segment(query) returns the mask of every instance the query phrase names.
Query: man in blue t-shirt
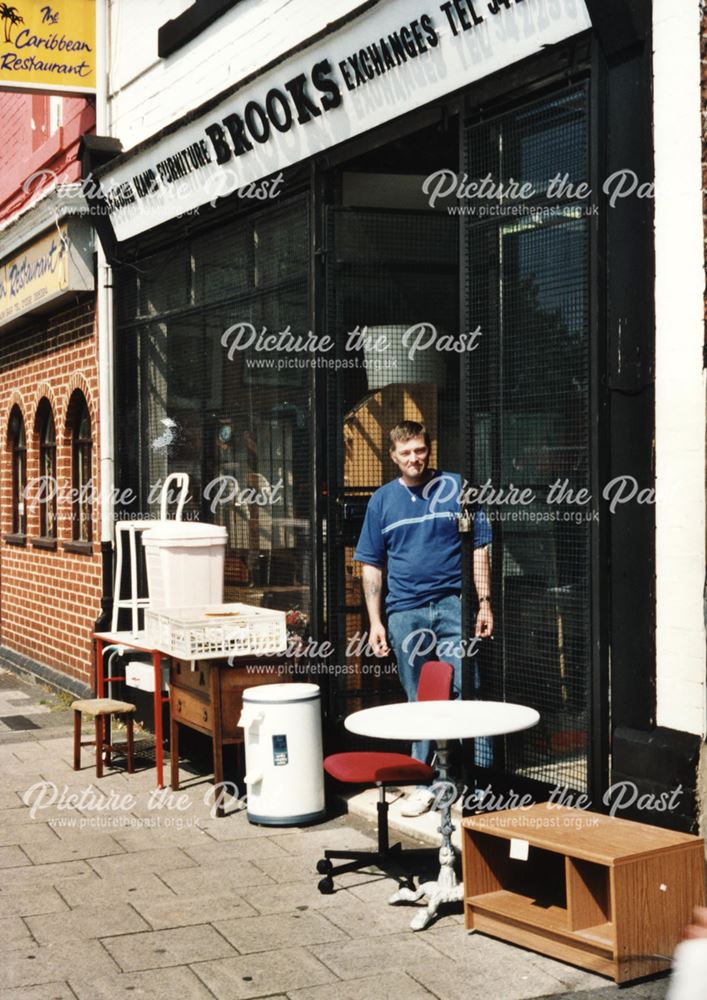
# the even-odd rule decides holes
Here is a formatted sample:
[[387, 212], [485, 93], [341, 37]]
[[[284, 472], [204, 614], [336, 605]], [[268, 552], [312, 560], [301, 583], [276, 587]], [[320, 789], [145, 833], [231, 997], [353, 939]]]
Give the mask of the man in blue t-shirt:
[[[435, 656], [454, 665], [454, 697], [461, 697], [462, 632], [461, 627], [461, 542], [459, 531], [461, 480], [459, 475], [429, 470], [430, 438], [423, 424], [405, 420], [390, 430], [391, 458], [402, 475], [378, 489], [370, 499], [354, 559], [363, 564], [362, 583], [369, 619], [369, 644], [377, 656], [389, 655], [388, 638], [397, 660], [399, 676], [409, 701], [415, 701], [421, 665]], [[490, 523], [480, 509], [473, 512], [473, 574], [479, 605], [474, 635], [488, 638], [494, 629], [490, 598], [490, 571], [488, 549], [491, 539]], [[418, 788], [402, 808], [405, 816], [419, 815], [429, 809], [435, 797], [428, 788]], [[430, 741], [417, 741], [412, 748], [414, 758], [429, 761]], [[383, 570], [387, 573], [387, 631], [382, 619]], [[490, 763], [490, 743], [477, 740], [477, 750], [486, 753], [486, 763]], [[474, 687], [479, 688], [478, 666], [474, 667]]]

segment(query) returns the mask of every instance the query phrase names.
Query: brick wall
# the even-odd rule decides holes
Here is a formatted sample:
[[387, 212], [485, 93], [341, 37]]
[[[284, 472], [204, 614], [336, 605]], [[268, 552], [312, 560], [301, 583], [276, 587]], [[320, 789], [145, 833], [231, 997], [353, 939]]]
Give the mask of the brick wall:
[[93, 551], [91, 555], [64, 552], [63, 543], [72, 540], [72, 509], [69, 497], [58, 500], [57, 549], [51, 552], [32, 546], [32, 539], [39, 535], [39, 511], [36, 504], [28, 503], [26, 545], [18, 546], [5, 541], [12, 530], [12, 465], [7, 436], [10, 411], [17, 402], [24, 416], [27, 445], [27, 482], [39, 475], [39, 452], [35, 421], [38, 403], [44, 396], [51, 402], [56, 430], [57, 452], [57, 477], [59, 485], [71, 488], [71, 438], [67, 423], [69, 401], [76, 388], [83, 390], [91, 417], [93, 448], [93, 482], [98, 493], [99, 473], [98, 439], [99, 435], [97, 348], [94, 302], [89, 299], [42, 322], [0, 335], [0, 498], [0, 644], [85, 683], [91, 683], [91, 630], [101, 606], [100, 512], [96, 502], [93, 509]]
[[49, 96], [5, 92], [0, 92], [0, 221], [9, 218], [32, 198], [54, 184], [54, 178], [66, 183], [80, 181], [80, 165], [77, 160], [79, 140], [82, 133], [93, 131], [96, 114], [91, 103], [83, 98], [62, 98], [62, 125], [52, 133], [49, 117]]

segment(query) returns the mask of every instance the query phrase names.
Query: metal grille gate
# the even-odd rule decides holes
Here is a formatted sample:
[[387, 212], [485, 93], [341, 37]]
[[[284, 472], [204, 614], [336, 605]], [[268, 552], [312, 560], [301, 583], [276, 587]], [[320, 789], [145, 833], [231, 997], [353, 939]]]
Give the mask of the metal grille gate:
[[[576, 185], [590, 181], [588, 86], [580, 85], [465, 129], [465, 170], [470, 180], [491, 177], [495, 183], [530, 182], [534, 191], [529, 198], [512, 191], [469, 202], [470, 212], [464, 218], [464, 278], [468, 328], [481, 327], [480, 347], [466, 364], [462, 422], [467, 434], [463, 468], [471, 484], [526, 490], [531, 502], [514, 503], [512, 496], [496, 496], [486, 509], [493, 522], [493, 587], [497, 635], [483, 657], [484, 695], [537, 707], [542, 717], [539, 727], [499, 742], [495, 765], [511, 778], [587, 791], [588, 778], [592, 657], [590, 585], [594, 501], [571, 502], [567, 490], [591, 492], [590, 377], [590, 223], [585, 201], [576, 197]], [[548, 187], [555, 175], [566, 176], [575, 189], [562, 195]]]

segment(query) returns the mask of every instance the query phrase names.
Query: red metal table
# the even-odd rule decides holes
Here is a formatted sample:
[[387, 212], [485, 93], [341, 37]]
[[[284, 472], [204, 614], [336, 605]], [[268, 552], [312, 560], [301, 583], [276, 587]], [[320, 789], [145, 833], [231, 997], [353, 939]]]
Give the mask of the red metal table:
[[162, 706], [169, 703], [169, 695], [162, 692], [161, 662], [162, 658], [169, 655], [151, 644], [144, 633], [134, 633], [130, 631], [96, 632], [93, 636], [95, 647], [95, 689], [98, 698], [105, 697], [105, 685], [112, 682], [125, 680], [124, 676], [105, 675], [103, 663], [104, 650], [109, 646], [146, 653], [151, 656], [154, 672], [153, 717], [156, 748], [156, 780], [158, 788], [164, 788], [164, 768]]

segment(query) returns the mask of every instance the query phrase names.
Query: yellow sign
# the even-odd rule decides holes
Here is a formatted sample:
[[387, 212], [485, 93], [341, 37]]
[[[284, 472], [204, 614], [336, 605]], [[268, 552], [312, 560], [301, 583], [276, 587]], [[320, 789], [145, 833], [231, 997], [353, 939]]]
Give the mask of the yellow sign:
[[69, 286], [69, 238], [64, 226], [55, 231], [0, 267], [0, 326], [14, 318], [35, 310], [43, 303], [53, 299], [67, 290]]
[[56, 0], [51, 4], [41, 0], [18, 0], [15, 4], [0, 2], [0, 88], [12, 88], [74, 93], [94, 93], [96, 84], [96, 0]]

